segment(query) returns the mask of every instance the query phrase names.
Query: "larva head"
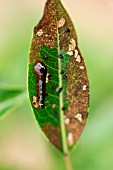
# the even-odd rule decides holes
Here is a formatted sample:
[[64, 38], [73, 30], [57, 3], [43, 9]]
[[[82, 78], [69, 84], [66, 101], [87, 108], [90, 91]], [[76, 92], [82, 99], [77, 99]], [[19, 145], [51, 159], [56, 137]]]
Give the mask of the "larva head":
[[34, 70], [35, 74], [41, 78], [45, 75], [47, 74], [47, 70], [45, 64], [42, 62], [37, 62], [34, 67]]

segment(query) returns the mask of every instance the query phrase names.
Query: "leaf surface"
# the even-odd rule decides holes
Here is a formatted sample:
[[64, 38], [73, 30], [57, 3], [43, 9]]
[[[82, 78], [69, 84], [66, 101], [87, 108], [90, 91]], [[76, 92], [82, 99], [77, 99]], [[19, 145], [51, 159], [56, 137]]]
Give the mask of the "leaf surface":
[[0, 120], [4, 119], [11, 111], [12, 110], [17, 107], [20, 103], [24, 102], [24, 101], [26, 98], [27, 97], [26, 94], [23, 89], [19, 88], [10, 87], [0, 86]]
[[52, 144], [58, 149], [65, 154], [68, 154], [69, 150], [73, 148], [78, 140], [83, 130], [88, 114], [87, 110], [89, 106], [89, 86], [86, 68], [84, 60], [78, 47], [77, 35], [72, 22], [69, 16], [59, 0], [48, 0], [46, 3], [43, 17], [39, 23], [34, 29], [29, 58], [28, 88], [29, 90], [30, 101], [37, 120], [40, 127], [47, 137]]

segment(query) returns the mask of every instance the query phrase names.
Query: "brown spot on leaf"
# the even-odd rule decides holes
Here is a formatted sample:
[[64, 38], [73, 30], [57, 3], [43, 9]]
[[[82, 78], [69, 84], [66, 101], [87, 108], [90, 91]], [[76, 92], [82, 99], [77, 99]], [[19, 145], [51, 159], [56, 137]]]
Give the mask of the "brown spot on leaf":
[[38, 60], [42, 60], [40, 56], [40, 47], [44, 45], [49, 47], [52, 48], [56, 47], [57, 43], [56, 44], [57, 34], [57, 24], [56, 19], [55, 4], [54, 6], [55, 1], [53, 0], [48, 0], [45, 6], [44, 14], [43, 17], [39, 23], [34, 29], [34, 36], [32, 42], [31, 48], [32, 56], [30, 52], [29, 63], [33, 63], [37, 61]]
[[60, 142], [61, 141], [60, 138], [60, 128], [61, 127], [57, 126], [56, 127], [51, 124], [52, 123], [47, 123], [47, 125], [46, 123], [42, 129], [45, 133], [49, 139], [52, 144], [56, 146], [57, 149], [58, 147], [59, 151], [61, 149]]
[[[68, 139], [68, 145], [70, 146], [79, 139], [80, 136], [83, 130], [84, 126], [86, 122], [87, 116], [88, 115], [87, 111], [86, 111], [89, 105], [89, 85], [86, 68], [83, 57], [82, 56], [78, 47], [77, 36], [77, 35], [72, 22], [69, 17], [62, 5], [60, 1], [56, 3], [57, 8], [58, 6], [57, 13], [57, 19], [58, 21], [61, 17], [62, 19], [62, 13], [63, 13], [63, 16], [65, 19], [65, 25], [60, 28], [59, 29], [59, 33], [63, 32], [66, 28], [69, 28], [70, 30], [70, 34], [62, 34], [60, 37], [60, 48], [69, 55], [71, 56], [71, 58], [69, 64], [66, 68], [66, 75], [67, 77], [66, 82], [67, 86], [66, 93], [66, 100], [70, 102], [69, 106], [68, 104], [68, 109], [64, 111], [65, 116], [69, 119], [71, 120], [69, 124], [66, 124], [66, 128], [68, 132], [69, 132], [67, 137]], [[58, 11], [63, 11], [61, 12]]]
[[72, 44], [74, 48], [76, 42], [77, 36], [75, 30], [74, 32], [74, 27], [72, 22], [71, 21], [69, 16], [63, 6], [60, 1], [56, 1], [55, 3], [56, 3], [55, 5], [57, 17], [57, 21], [58, 21], [62, 18], [65, 18], [65, 24], [61, 27], [59, 29], [59, 33], [65, 32], [64, 31], [68, 28], [70, 30], [70, 34], [61, 34], [63, 35], [59, 37], [60, 41], [60, 47], [64, 52], [68, 52], [69, 50], [69, 45], [68, 45], [70, 41], [74, 40]]
[[[85, 89], [85, 91], [83, 91], [84, 83], [88, 88], [89, 86], [86, 69], [85, 70], [85, 65], [82, 57], [82, 65], [84, 66], [84, 70], [80, 73], [81, 70], [79, 69], [78, 68], [79, 62], [69, 73], [69, 70], [71, 66], [73, 63], [73, 58], [72, 58], [68, 67], [67, 68], [67, 92], [67, 100], [71, 102], [71, 104], [69, 104], [68, 110], [64, 113], [72, 120], [70, 124], [67, 126], [66, 127], [67, 130], [73, 134], [74, 139], [75, 143], [79, 138], [83, 130], [85, 123], [86, 123], [87, 115], [86, 109], [88, 108], [89, 104], [89, 88]], [[82, 116], [82, 122], [74, 118], [79, 112]], [[72, 74], [75, 78], [75, 80], [72, 82], [72, 81], [71, 76], [72, 78]], [[72, 86], [70, 86], [71, 82], [73, 83], [72, 84]], [[75, 90], [73, 93], [73, 89]]]
[[53, 109], [56, 108], [56, 104], [53, 104], [52, 107]]

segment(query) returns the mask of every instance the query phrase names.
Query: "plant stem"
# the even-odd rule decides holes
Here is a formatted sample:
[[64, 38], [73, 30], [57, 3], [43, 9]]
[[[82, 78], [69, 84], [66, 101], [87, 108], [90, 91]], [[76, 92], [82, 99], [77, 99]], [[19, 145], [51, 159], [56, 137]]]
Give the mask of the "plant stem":
[[71, 161], [69, 153], [68, 155], [65, 155], [64, 159], [65, 157], [65, 162], [67, 170], [73, 170]]

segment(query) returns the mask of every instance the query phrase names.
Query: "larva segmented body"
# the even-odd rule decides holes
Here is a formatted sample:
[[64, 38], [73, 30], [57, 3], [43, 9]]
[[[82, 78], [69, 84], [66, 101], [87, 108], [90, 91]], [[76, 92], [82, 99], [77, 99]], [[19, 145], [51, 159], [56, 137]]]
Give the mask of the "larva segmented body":
[[42, 62], [37, 62], [34, 67], [34, 72], [36, 76], [37, 86], [37, 99], [38, 107], [43, 108], [44, 108], [44, 103], [46, 92], [46, 78], [47, 70], [45, 64]]

